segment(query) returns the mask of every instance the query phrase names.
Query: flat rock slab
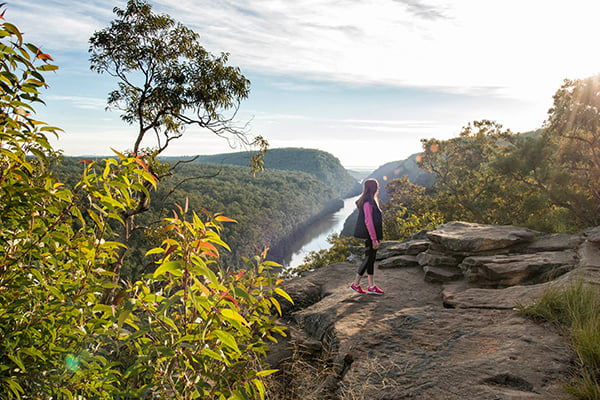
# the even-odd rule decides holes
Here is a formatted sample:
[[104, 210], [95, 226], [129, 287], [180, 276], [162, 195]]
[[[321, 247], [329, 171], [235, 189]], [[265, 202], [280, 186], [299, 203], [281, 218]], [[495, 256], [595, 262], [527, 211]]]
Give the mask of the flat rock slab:
[[458, 280], [464, 277], [461, 270], [455, 267], [443, 267], [425, 266], [423, 268], [424, 274], [424, 280], [428, 282], [435, 283], [441, 283]]
[[594, 243], [599, 244], [600, 244], [600, 226], [588, 229], [583, 232], [587, 240]]
[[596, 243], [597, 242], [587, 241], [580, 246], [579, 251], [579, 264], [581, 267], [596, 268], [600, 268], [600, 242]]
[[419, 265], [423, 266], [444, 267], [456, 267], [460, 264], [460, 259], [454, 256], [445, 254], [432, 250], [428, 250], [417, 255], [417, 260]]
[[476, 253], [505, 248], [520, 244], [530, 242], [541, 233], [525, 228], [512, 226], [492, 225], [486, 225], [462, 222], [451, 222], [438, 227], [433, 231], [427, 232], [427, 238], [432, 242], [451, 252], [462, 253]]
[[398, 255], [400, 256], [395, 256], [387, 258], [378, 263], [378, 267], [383, 269], [388, 268], [413, 267], [418, 266], [417, 257], [413, 255]]
[[549, 234], [537, 237], [530, 243], [527, 244], [525, 251], [530, 252], [559, 251], [570, 250], [576, 249], [584, 240], [583, 235], [573, 235], [556, 233], [558, 234]]
[[475, 256], [465, 258], [460, 266], [467, 278], [472, 282], [476, 282], [485, 285], [493, 285], [510, 286], [529, 283], [530, 284], [549, 281], [573, 269], [577, 264], [576, 252], [570, 251], [563, 251], [561, 252], [543, 252], [531, 254], [500, 255], [494, 256]]
[[546, 290], [547, 284], [543, 284], [523, 286], [514, 286], [502, 289], [465, 288], [460, 284], [449, 284], [445, 286], [442, 294], [444, 306], [450, 308], [479, 309], [497, 309], [512, 310], [516, 308], [518, 304], [527, 305], [537, 298]]
[[416, 255], [427, 250], [430, 246], [431, 242], [425, 239], [419, 239], [415, 240], [408, 240], [400, 242], [394, 241], [383, 242], [380, 248], [377, 253], [377, 258], [378, 260], [396, 256], [401, 255]]

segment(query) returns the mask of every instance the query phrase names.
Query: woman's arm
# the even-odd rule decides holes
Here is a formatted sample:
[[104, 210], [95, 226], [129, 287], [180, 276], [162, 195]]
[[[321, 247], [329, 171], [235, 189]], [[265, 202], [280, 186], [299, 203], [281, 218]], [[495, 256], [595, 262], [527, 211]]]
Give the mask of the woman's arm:
[[373, 244], [374, 248], [378, 248], [374, 246], [378, 243], [376, 231], [373, 220], [373, 209], [370, 203], [366, 201], [363, 205], [364, 214], [365, 218], [365, 223]]

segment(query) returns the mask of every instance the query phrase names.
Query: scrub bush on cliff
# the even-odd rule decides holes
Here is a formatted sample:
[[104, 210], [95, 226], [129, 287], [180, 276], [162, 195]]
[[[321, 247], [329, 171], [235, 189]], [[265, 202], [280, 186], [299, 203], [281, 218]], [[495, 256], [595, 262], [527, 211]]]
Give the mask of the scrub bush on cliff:
[[[279, 296], [291, 302], [291, 298], [272, 279], [267, 269], [275, 263], [265, 262], [263, 254], [250, 261], [247, 270], [232, 272], [217, 267], [218, 250], [216, 246], [228, 247], [220, 238], [221, 222], [232, 221], [221, 215], [200, 217], [194, 212], [188, 221], [184, 210], [180, 209], [169, 221], [163, 232], [168, 235], [160, 247], [148, 251], [148, 255], [156, 258], [157, 270], [128, 288], [126, 305], [118, 323], [133, 361], [124, 374], [126, 380], [138, 382], [136, 390], [127, 393], [134, 398], [150, 391], [167, 399], [177, 392], [177, 398], [187, 399], [200, 398], [215, 399], [222, 398], [245, 399], [264, 398], [265, 388], [262, 378], [275, 371], [261, 369], [262, 360], [266, 354], [268, 341], [275, 341], [274, 335], [285, 335], [283, 326], [275, 325], [271, 310], [276, 308], [281, 314], [281, 306], [275, 296]], [[107, 305], [106, 313], [112, 312]]]
[[[146, 197], [157, 181], [141, 157], [127, 157], [117, 152], [118, 158], [89, 164], [75, 194], [66, 188], [49, 173], [48, 163], [56, 154], [46, 137], [61, 131], [33, 118], [34, 104], [41, 103], [39, 89], [45, 86], [42, 72], [56, 69], [50, 57], [31, 44], [25, 44], [18, 28], [6, 22], [0, 26], [0, 212], [0, 377], [0, 398], [12, 399], [89, 398], [99, 399], [138, 398], [142, 392], [152, 392], [163, 398], [221, 398], [258, 398], [263, 392], [261, 377], [269, 374], [255, 360], [265, 351], [267, 340], [283, 329], [275, 325], [267, 304], [278, 306], [272, 294], [286, 295], [262, 273], [264, 266], [259, 260], [256, 273], [246, 275], [217, 274], [199, 265], [200, 258], [208, 267], [219, 257], [213, 246], [220, 243], [218, 224], [220, 216], [205, 221], [202, 236], [196, 228], [200, 226], [194, 218], [194, 229], [181, 231], [176, 243], [191, 243], [195, 252], [179, 250], [173, 242], [165, 242], [165, 255], [159, 261], [156, 272], [134, 286], [126, 286], [109, 271], [123, 245], [110, 239], [116, 237], [112, 228], [124, 223], [121, 210], [138, 208], [142, 192]], [[188, 350], [193, 324], [203, 324], [203, 353], [221, 363], [220, 368]], [[150, 293], [149, 288], [162, 288], [163, 293], [183, 287], [193, 291], [198, 283], [207, 288], [209, 301], [190, 295]], [[158, 368], [152, 373], [143, 369], [144, 361], [153, 358], [169, 368]], [[168, 322], [179, 321], [177, 307], [185, 308], [184, 316], [194, 315], [195, 319], [186, 319], [181, 326]], [[101, 301], [107, 290], [115, 293], [110, 304]], [[166, 286], [162, 273], [173, 276]], [[167, 226], [176, 226], [183, 218], [176, 218]], [[181, 275], [175, 272], [175, 266], [181, 266]], [[168, 337], [171, 342], [153, 340]], [[193, 265], [172, 263], [191, 261]], [[233, 291], [224, 295], [222, 287]], [[159, 320], [160, 328], [152, 324]]]
[[0, 28], [0, 310], [0, 398], [31, 398], [70, 397], [75, 393], [93, 397], [113, 390], [117, 374], [109, 368], [106, 358], [98, 353], [100, 339], [111, 320], [98, 319], [91, 306], [107, 281], [102, 266], [113, 257], [116, 244], [101, 240], [95, 225], [87, 225], [79, 209], [73, 202], [73, 193], [62, 186], [48, 171], [48, 163], [56, 154], [48, 142], [47, 135], [57, 135], [60, 130], [33, 119], [34, 105], [42, 103], [39, 90], [46, 86], [43, 73], [58, 68], [51, 64], [51, 57], [32, 44], [25, 43], [19, 28], [5, 21]]
[[386, 185], [386, 189], [391, 199], [382, 206], [383, 210], [383, 227], [384, 237], [389, 240], [403, 240], [416, 233], [421, 230], [431, 230], [444, 222], [442, 217], [430, 195], [426, 193], [426, 188], [411, 183], [406, 175], [402, 177], [391, 181]]

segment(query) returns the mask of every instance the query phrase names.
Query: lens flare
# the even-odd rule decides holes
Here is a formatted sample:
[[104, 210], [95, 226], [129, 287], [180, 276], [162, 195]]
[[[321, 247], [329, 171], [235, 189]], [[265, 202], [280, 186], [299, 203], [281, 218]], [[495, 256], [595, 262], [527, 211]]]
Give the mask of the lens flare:
[[66, 368], [72, 371], [77, 371], [79, 368], [79, 364], [80, 362], [78, 358], [70, 354], [66, 356], [65, 365], [66, 363]]

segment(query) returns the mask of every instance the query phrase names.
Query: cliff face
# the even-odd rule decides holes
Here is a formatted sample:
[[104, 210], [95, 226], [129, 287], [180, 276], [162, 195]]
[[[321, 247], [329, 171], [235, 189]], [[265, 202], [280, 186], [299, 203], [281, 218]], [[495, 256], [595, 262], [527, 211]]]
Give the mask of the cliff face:
[[[519, 227], [479, 225], [456, 222], [440, 226], [435, 231], [423, 232], [404, 242], [384, 242], [378, 253], [375, 275], [376, 284], [386, 291], [384, 296], [357, 295], [348, 288], [355, 274], [360, 254], [355, 255], [353, 262], [335, 264], [286, 283], [286, 289], [295, 301], [294, 307], [288, 303], [283, 313], [292, 334], [275, 348], [270, 355], [271, 364], [283, 370], [278, 380], [287, 390], [287, 398], [382, 399], [558, 399], [566, 397], [561, 385], [568, 380], [573, 356], [564, 338], [550, 325], [539, 325], [515, 313], [517, 301], [526, 304], [540, 295], [548, 284], [563, 284], [575, 279], [600, 284], [600, 227], [574, 235], [546, 235]], [[293, 355], [293, 364], [283, 361]], [[327, 366], [319, 369], [318, 361]]]

